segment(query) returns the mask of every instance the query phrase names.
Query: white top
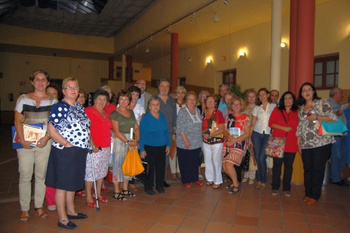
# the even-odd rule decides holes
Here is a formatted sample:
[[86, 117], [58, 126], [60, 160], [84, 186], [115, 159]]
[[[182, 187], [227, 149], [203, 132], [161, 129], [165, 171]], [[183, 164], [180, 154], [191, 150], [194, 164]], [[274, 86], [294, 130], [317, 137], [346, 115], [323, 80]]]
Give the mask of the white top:
[[145, 113], [145, 109], [144, 108], [141, 104], [137, 103], [134, 108], [133, 110], [137, 123], [140, 124], [141, 116]]
[[268, 125], [269, 119], [272, 112], [276, 106], [276, 104], [272, 103], [268, 103], [266, 107], [266, 110], [263, 109], [263, 105], [257, 106], [255, 106], [252, 112], [252, 115], [256, 117], [257, 117], [254, 128], [253, 130], [261, 134], [266, 133], [264, 134], [269, 134], [271, 133], [271, 129]]

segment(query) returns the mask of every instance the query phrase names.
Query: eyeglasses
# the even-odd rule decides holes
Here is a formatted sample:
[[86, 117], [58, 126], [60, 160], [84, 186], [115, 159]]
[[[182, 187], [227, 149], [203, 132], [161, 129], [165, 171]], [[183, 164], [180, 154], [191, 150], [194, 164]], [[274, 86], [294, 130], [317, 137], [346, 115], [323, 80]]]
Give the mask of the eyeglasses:
[[63, 89], [67, 90], [79, 90], [79, 87], [75, 86], [68, 86]]

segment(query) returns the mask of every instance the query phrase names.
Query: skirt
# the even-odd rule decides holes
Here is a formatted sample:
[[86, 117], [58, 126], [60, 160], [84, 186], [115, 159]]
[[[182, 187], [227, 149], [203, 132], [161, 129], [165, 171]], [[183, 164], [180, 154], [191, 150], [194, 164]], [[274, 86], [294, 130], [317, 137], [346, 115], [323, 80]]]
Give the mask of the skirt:
[[[129, 146], [119, 139], [114, 137], [113, 142], [113, 150], [111, 159], [112, 171], [113, 176], [112, 179], [112, 183], [116, 183], [121, 182], [125, 179], [131, 180], [133, 178], [128, 176], [124, 176], [122, 170], [122, 166], [126, 157], [126, 155], [129, 149]], [[124, 134], [125, 137], [129, 139], [129, 134]]]
[[45, 184], [54, 188], [69, 191], [77, 191], [83, 189], [84, 185], [84, 181], [86, 164], [86, 160], [88, 149], [83, 149], [79, 147], [74, 147], [59, 149], [52, 147], [49, 159], [47, 172], [46, 176], [46, 180]]
[[102, 148], [102, 150], [97, 152], [98, 153], [89, 153], [86, 160], [86, 164], [85, 181], [93, 182], [92, 159], [93, 156], [95, 180], [98, 180], [105, 177], [107, 174], [109, 161], [111, 153], [110, 152], [110, 147], [105, 147], [107, 148]]

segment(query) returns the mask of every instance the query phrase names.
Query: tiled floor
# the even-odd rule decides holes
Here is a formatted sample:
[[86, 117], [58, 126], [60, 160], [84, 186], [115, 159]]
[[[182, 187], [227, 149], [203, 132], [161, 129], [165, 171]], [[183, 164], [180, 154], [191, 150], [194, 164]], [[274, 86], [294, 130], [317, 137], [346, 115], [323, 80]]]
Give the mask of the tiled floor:
[[[245, 183], [241, 185], [240, 193], [231, 196], [223, 186], [216, 191], [205, 185], [201, 187], [192, 184], [191, 188], [184, 188], [179, 181], [170, 181], [171, 187], [166, 189], [166, 193], [149, 196], [142, 191], [142, 184], [138, 183], [139, 190], [136, 198], [130, 198], [125, 202], [119, 202], [112, 199], [112, 191], [105, 194], [110, 203], [100, 204], [101, 208], [100, 212], [86, 206], [84, 198], [76, 197], [77, 210], [89, 215], [88, 219], [74, 221], [79, 227], [73, 232], [163, 232], [179, 232], [183, 233], [206, 232], [292, 232], [345, 232], [350, 233], [350, 188], [344, 188], [332, 185], [324, 186], [321, 199], [314, 205], [308, 205], [302, 202], [304, 191], [302, 186], [292, 186], [292, 197], [288, 198], [283, 195], [272, 196], [270, 187], [263, 191], [259, 191]], [[8, 125], [2, 125], [0, 136], [1, 140], [0, 175], [0, 232], [65, 232], [56, 226], [58, 219], [56, 212], [49, 212], [49, 217], [45, 220], [41, 220], [36, 216], [35, 211], [31, 208], [29, 221], [26, 225], [19, 222], [20, 208], [18, 201], [18, 180], [17, 161], [15, 152], [11, 150], [8, 134], [10, 133]]]

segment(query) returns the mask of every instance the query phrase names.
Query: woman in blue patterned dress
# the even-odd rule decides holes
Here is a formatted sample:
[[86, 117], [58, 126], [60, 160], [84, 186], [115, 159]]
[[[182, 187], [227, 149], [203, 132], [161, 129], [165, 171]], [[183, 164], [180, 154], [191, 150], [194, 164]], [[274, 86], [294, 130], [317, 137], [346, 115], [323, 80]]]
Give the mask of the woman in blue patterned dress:
[[[75, 219], [80, 219], [87, 218], [87, 215], [76, 212], [74, 202], [75, 191], [83, 189], [84, 184], [84, 180], [87, 154], [90, 146], [90, 121], [84, 111], [84, 108], [76, 101], [79, 91], [78, 81], [70, 77], [63, 80], [62, 88], [64, 96], [63, 100], [52, 107], [49, 119], [48, 131], [53, 140], [49, 161], [46, 179], [46, 185], [56, 188], [56, 202], [59, 219], [57, 226], [67, 229], [76, 229], [78, 225], [68, 220]], [[95, 147], [94, 151], [95, 153], [99, 150]]]

